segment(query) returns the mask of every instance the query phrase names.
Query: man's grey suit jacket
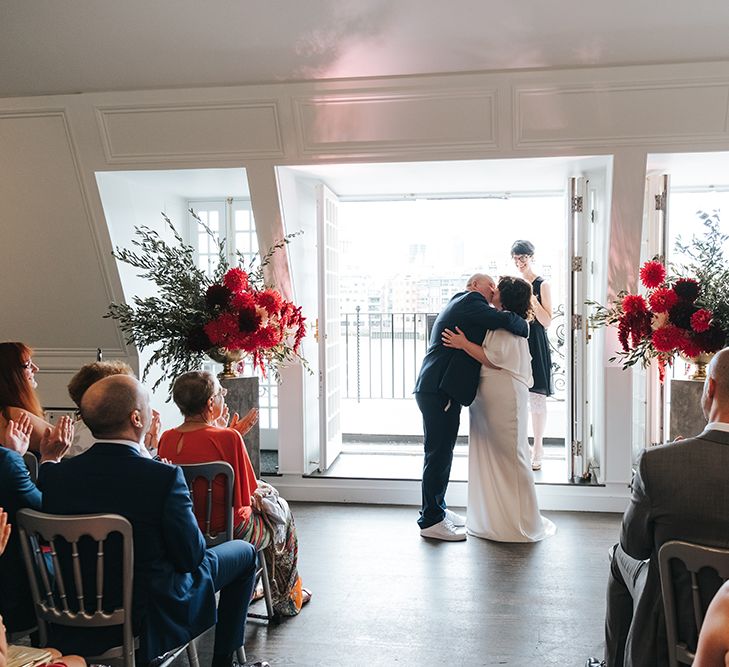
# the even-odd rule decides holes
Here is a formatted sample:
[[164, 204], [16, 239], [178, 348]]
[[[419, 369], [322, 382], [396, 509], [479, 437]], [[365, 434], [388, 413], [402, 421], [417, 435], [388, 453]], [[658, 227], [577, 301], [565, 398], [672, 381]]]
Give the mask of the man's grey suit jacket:
[[[646, 450], [641, 457], [633, 480], [631, 501], [622, 522], [621, 544], [626, 553], [636, 559], [650, 559], [646, 583], [636, 608], [626, 647], [625, 664], [634, 667], [652, 667], [668, 665], [666, 632], [658, 564], [658, 550], [668, 540], [683, 540], [709, 546], [729, 547], [729, 432], [718, 430], [706, 430], [698, 436]], [[679, 627], [692, 627], [690, 599], [685, 592], [679, 599]], [[676, 575], [689, 582], [685, 571]]]

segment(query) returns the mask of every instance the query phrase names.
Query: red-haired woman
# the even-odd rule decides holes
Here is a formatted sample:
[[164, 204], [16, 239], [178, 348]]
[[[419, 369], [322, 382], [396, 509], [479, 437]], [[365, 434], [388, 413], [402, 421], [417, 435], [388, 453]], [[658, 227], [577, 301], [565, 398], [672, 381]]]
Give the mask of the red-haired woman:
[[32, 426], [30, 441], [30, 450], [39, 451], [40, 441], [47, 429], [53, 427], [44, 418], [44, 414], [35, 390], [36, 386], [35, 374], [39, 369], [32, 361], [32, 349], [20, 342], [2, 342], [0, 346], [0, 429], [5, 429], [9, 420], [18, 421], [23, 414], [28, 415]]

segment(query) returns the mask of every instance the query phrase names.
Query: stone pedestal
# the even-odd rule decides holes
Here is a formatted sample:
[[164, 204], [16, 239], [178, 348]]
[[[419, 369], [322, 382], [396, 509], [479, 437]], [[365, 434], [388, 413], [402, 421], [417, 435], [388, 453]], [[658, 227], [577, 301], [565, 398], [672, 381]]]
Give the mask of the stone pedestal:
[[[231, 415], [236, 411], [242, 419], [251, 408], [259, 406], [259, 381], [257, 377], [238, 377], [234, 378], [220, 378], [220, 384], [227, 389], [226, 401]], [[244, 437], [245, 444], [257, 478], [260, 478], [260, 433], [258, 421]]]
[[702, 432], [707, 423], [703, 415], [701, 407], [701, 398], [704, 381], [672, 379], [671, 384], [670, 425], [670, 441], [679, 436], [684, 437], [692, 437]]

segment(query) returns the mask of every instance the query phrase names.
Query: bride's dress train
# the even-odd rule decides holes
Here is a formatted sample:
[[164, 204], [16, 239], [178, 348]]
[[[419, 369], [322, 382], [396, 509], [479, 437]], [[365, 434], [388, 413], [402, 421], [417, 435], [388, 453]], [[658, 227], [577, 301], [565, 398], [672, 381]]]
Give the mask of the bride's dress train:
[[507, 542], [537, 542], [556, 533], [554, 522], [540, 515], [531, 467], [527, 431], [529, 403], [528, 388], [531, 384], [531, 363], [526, 339], [518, 337], [504, 330], [489, 331], [484, 341], [487, 358], [500, 369], [482, 368], [479, 389], [470, 411], [468, 505], [466, 529], [468, 534], [492, 540]]

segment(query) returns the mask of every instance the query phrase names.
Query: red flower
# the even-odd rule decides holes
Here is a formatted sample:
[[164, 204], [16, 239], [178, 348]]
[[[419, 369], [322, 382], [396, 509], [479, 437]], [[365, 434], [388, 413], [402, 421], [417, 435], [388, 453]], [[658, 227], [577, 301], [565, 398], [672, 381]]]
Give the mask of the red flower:
[[[691, 316], [690, 321], [692, 329], [696, 332], [699, 333], [707, 331], [710, 327], [713, 314], [712, 312], [706, 309], [700, 309]], [[688, 355], [692, 357], [697, 355]]]
[[641, 314], [647, 311], [647, 305], [643, 296], [639, 295], [629, 295], [624, 296], [622, 303], [622, 307], [625, 314], [630, 315], [634, 315]]
[[230, 268], [223, 277], [223, 283], [234, 293], [238, 293], [243, 291], [248, 288], [249, 281], [248, 280], [248, 274], [243, 270], [239, 268]]
[[234, 342], [239, 332], [238, 325], [238, 319], [233, 313], [223, 313], [217, 318], [204, 325], [204, 330], [212, 344], [216, 346], [236, 348]]
[[261, 317], [257, 312], [254, 307], [250, 308], [244, 308], [239, 311], [237, 321], [238, 326], [241, 332], [246, 334], [255, 332], [260, 325], [261, 321]]
[[257, 293], [255, 298], [257, 304], [266, 309], [270, 316], [278, 312], [281, 308], [283, 301], [281, 294], [277, 291], [273, 289], [267, 289]]
[[685, 338], [683, 330], [674, 325], [670, 324], [653, 331], [652, 338], [653, 347], [659, 352], [671, 352], [678, 348], [683, 342]]
[[644, 286], [650, 289], [659, 287], [664, 282], [666, 275], [666, 271], [664, 265], [657, 261], [647, 261], [640, 270], [640, 279]]
[[231, 290], [226, 286], [218, 284], [214, 284], [207, 288], [205, 298], [206, 304], [211, 311], [216, 307], [225, 307], [228, 305], [231, 295]]
[[697, 356], [703, 352], [701, 345], [690, 336], [685, 336], [684, 341], [679, 345], [679, 349], [685, 356], [690, 358]]
[[699, 294], [700, 289], [697, 281], [690, 278], [681, 278], [676, 281], [673, 288], [680, 299], [690, 302], [695, 301]]
[[651, 309], [654, 313], [661, 313], [668, 312], [678, 301], [678, 297], [672, 289], [666, 288], [657, 288], [649, 297], [648, 301]]
[[248, 292], [241, 292], [234, 295], [231, 301], [233, 308], [237, 310], [255, 309], [256, 301], [252, 294]]

